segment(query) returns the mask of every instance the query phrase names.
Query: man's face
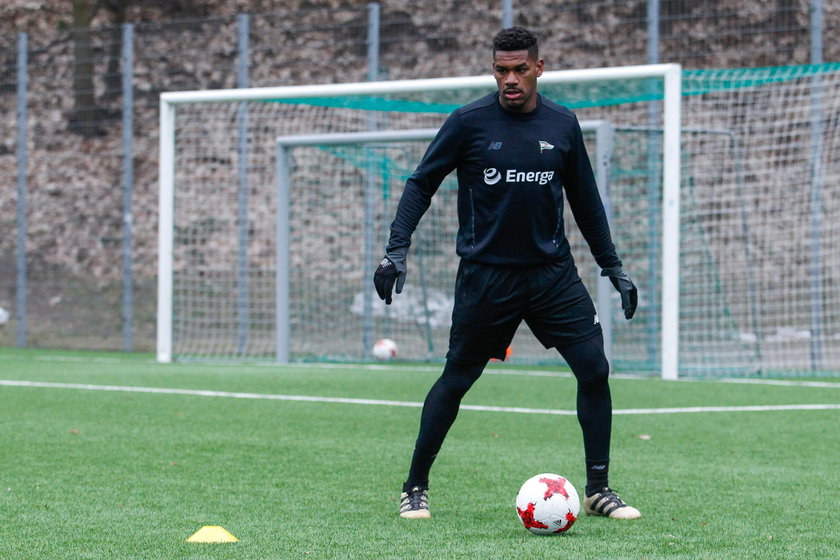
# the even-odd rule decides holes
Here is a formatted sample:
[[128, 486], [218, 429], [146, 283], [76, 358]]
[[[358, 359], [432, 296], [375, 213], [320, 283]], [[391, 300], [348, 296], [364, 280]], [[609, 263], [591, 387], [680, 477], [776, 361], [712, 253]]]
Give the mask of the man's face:
[[528, 112], [536, 109], [537, 99], [536, 93], [537, 87], [537, 78], [543, 73], [544, 59], [537, 60], [529, 55], [528, 50], [518, 50], [516, 51], [496, 51], [493, 64], [493, 73], [498, 86], [500, 103], [506, 109], [518, 112]]

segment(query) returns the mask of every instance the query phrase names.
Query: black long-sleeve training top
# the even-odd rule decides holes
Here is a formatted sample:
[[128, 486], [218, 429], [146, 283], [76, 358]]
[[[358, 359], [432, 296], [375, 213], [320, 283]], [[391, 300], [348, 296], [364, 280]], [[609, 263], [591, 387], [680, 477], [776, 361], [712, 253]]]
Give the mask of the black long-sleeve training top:
[[540, 96], [535, 111], [524, 114], [508, 111], [499, 104], [498, 93], [492, 93], [454, 111], [439, 130], [412, 176], [408, 179], [393, 222], [387, 250], [409, 247], [413, 233], [444, 178], [457, 168], [459, 228], [455, 251], [463, 259], [494, 265], [527, 266], [572, 258], [563, 221], [564, 190], [576, 222], [600, 268], [622, 266], [612, 242], [607, 220], [576, 116], [570, 110]]

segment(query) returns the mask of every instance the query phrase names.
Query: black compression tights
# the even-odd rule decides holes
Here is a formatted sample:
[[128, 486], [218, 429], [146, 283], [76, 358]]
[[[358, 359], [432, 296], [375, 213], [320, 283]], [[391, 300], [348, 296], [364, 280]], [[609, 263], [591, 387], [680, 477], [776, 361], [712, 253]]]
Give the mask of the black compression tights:
[[[560, 352], [571, 368], [578, 382], [577, 401], [578, 419], [583, 432], [584, 448], [587, 461], [607, 462], [609, 457], [611, 422], [611, 400], [608, 382], [609, 367], [603, 352], [603, 338], [598, 337], [561, 348]], [[448, 360], [440, 377], [431, 388], [425, 400], [421, 417], [420, 428], [405, 489], [417, 486], [428, 487], [429, 472], [446, 436], [457, 415], [462, 398], [481, 374], [486, 364], [463, 364]]]
[[416, 443], [407, 482], [405, 483], [404, 490], [417, 486], [428, 487], [429, 472], [446, 435], [457, 416], [462, 398], [481, 374], [486, 364], [463, 364], [447, 360], [442, 374], [434, 384], [425, 399], [421, 417], [419, 434]]
[[582, 430], [586, 462], [609, 462], [612, 409], [611, 394], [608, 380], [609, 372], [609, 364], [604, 354], [602, 335], [575, 344], [558, 349], [577, 379], [577, 417]]

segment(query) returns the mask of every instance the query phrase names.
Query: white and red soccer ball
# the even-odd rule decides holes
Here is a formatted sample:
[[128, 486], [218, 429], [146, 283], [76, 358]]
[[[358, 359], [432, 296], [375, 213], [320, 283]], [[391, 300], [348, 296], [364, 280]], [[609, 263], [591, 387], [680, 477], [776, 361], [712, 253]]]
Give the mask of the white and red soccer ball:
[[559, 534], [568, 531], [577, 519], [580, 511], [580, 501], [578, 493], [574, 487], [565, 477], [551, 473], [543, 473], [528, 479], [521, 487], [516, 499], [516, 507], [517, 513], [525, 528], [534, 534]]
[[381, 361], [390, 360], [396, 358], [398, 354], [398, 347], [394, 340], [388, 338], [384, 338], [377, 341], [374, 345], [372, 352], [374, 357], [378, 360], [383, 360]]

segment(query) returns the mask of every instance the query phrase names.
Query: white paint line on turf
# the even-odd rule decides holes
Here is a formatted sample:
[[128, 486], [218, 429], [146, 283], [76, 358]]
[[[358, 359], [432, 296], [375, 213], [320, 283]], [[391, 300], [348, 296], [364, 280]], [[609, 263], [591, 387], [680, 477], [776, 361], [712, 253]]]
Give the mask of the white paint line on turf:
[[823, 388], [836, 389], [840, 388], [840, 383], [834, 382], [806, 381], [769, 379], [751, 379], [725, 378], [716, 381], [724, 383], [749, 384], [800, 387]]
[[[242, 399], [289, 401], [408, 407], [417, 408], [422, 407], [422, 402], [417, 402], [350, 398], [294, 395], [286, 395], [165, 388], [85, 384], [42, 382], [15, 380], [0, 380], [0, 386], [57, 389], [176, 395]], [[840, 410], [840, 404], [794, 404], [788, 405], [707, 406], [703, 407], [679, 407], [613, 410], [614, 415], [630, 415], [714, 412], [757, 412], [807, 410]], [[526, 414], [561, 415], [576, 415], [575, 410], [566, 410], [470, 405], [462, 405], [461, 410]]]
[[[203, 368], [217, 367], [222, 368], [238, 365], [284, 369], [288, 368], [337, 369], [411, 373], [412, 372], [439, 372], [443, 365], [415, 365], [409, 366], [401, 365], [396, 368], [388, 364], [308, 363], [279, 364], [275, 362], [230, 361], [232, 362], [186, 362], [186, 364], [199, 365]], [[772, 379], [766, 378], [702, 378], [683, 377], [675, 381], [683, 383], [735, 383], [797, 387], [840, 389], [840, 382]], [[539, 377], [554, 377], [571, 378], [572, 374], [568, 372], [538, 369], [523, 369], [489, 366], [484, 370], [484, 374], [495, 375]], [[97, 357], [36, 355], [34, 360], [53, 362], [64, 362], [123, 363], [120, 357]], [[627, 373], [610, 373], [610, 379], [649, 381], [656, 381], [662, 379], [656, 375]], [[12, 359], [12, 356], [0, 356], [0, 360]], [[154, 359], [149, 359], [147, 363], [158, 364]]]

